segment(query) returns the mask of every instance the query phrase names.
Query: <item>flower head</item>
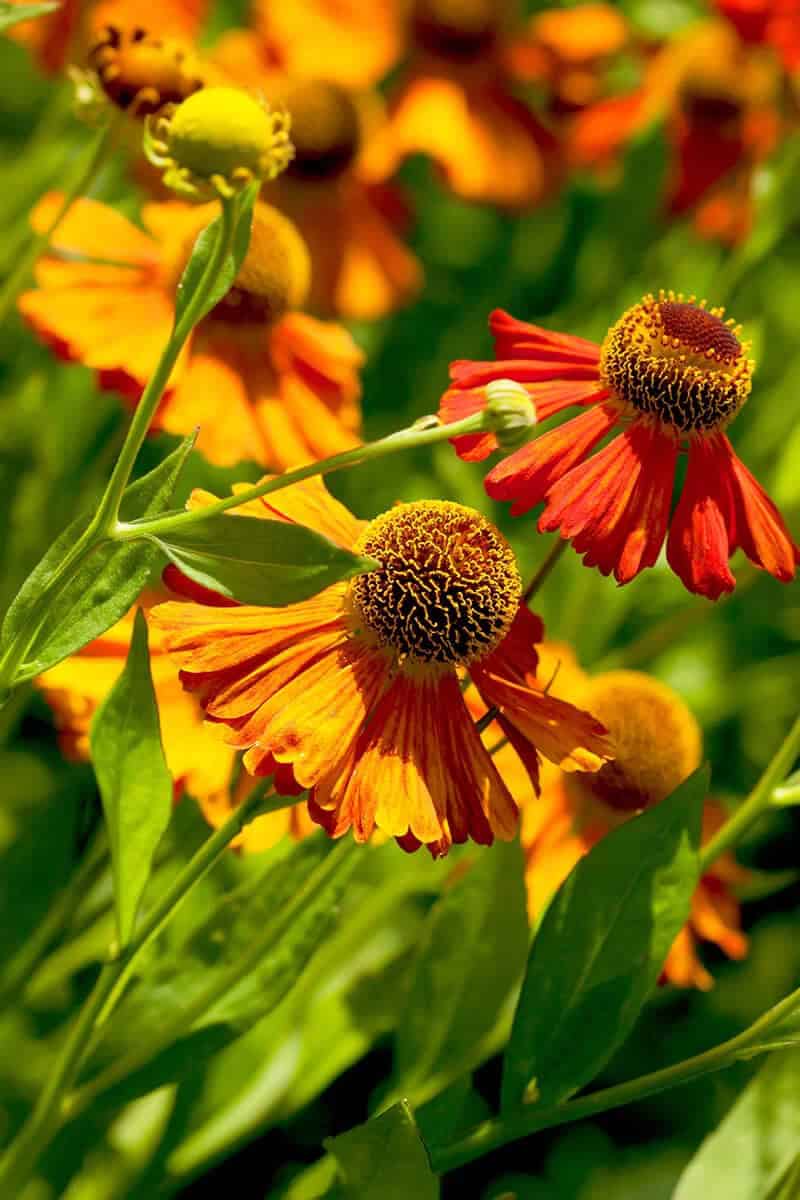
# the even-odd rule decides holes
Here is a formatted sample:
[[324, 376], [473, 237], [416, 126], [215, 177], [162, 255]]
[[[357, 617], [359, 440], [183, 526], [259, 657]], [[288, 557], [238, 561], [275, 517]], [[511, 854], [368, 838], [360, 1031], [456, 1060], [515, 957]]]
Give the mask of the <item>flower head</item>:
[[[186, 434], [200, 425], [198, 446], [213, 463], [226, 466], [250, 459], [278, 469], [298, 460], [322, 457], [351, 448], [358, 443], [361, 353], [348, 332], [335, 323], [317, 321], [303, 312], [310, 272], [308, 251], [293, 222], [269, 205], [256, 203], [249, 250], [232, 289], [199, 324], [175, 369], [152, 428]], [[101, 385], [118, 391], [131, 402], [137, 401], [171, 333], [175, 288], [199, 231], [214, 217], [214, 205], [147, 204], [142, 212], [146, 233], [103, 204], [79, 199], [57, 231], [50, 252], [36, 267], [37, 288], [20, 297], [20, 309], [28, 321], [60, 354], [97, 370]], [[36, 227], [46, 227], [60, 200], [51, 195], [38, 206], [33, 217]], [[102, 263], [112, 252], [117, 265]]]
[[[539, 750], [570, 770], [597, 770], [607, 756], [603, 727], [587, 714], [545, 694], [536, 681], [535, 644], [541, 625], [520, 603], [520, 583], [513, 552], [497, 530], [479, 513], [458, 504], [428, 501], [401, 505], [367, 524], [355, 520], [315, 479], [247, 504], [246, 514], [307, 524], [340, 544], [374, 556], [382, 566], [374, 572], [328, 589], [312, 600], [278, 609], [249, 606], [215, 606], [214, 599], [175, 572], [170, 585], [193, 602], [160, 605], [154, 617], [179, 667], [184, 685], [199, 695], [209, 720], [227, 726], [227, 741], [245, 751], [244, 764], [254, 775], [273, 768], [272, 763], [290, 764], [297, 783], [310, 789], [309, 812], [334, 837], [352, 828], [357, 840], [367, 840], [378, 827], [410, 850], [425, 844], [436, 856], [468, 838], [484, 843], [514, 835], [518, 812], [474, 726], [461, 693], [460, 678], [467, 670], [487, 705], [497, 706], [498, 719], [536, 776]], [[196, 493], [191, 504], [203, 506], [214, 497]]]
[[182, 42], [149, 34], [142, 28], [121, 28], [109, 24], [102, 30], [90, 49], [88, 60], [107, 99], [128, 114], [142, 117], [156, 112], [167, 104], [178, 104], [203, 87], [203, 74], [198, 62]]
[[[714, 599], [736, 586], [727, 561], [739, 546], [756, 565], [783, 581], [793, 579], [800, 554], [776, 508], [734, 452], [724, 431], [749, 396], [753, 366], [736, 325], [724, 318], [724, 310], [663, 291], [630, 308], [611, 328], [601, 346], [571, 335], [557, 334], [497, 312], [491, 318], [498, 359], [496, 363], [458, 361], [451, 366], [452, 385], [442, 400], [440, 416], [450, 422], [486, 407], [486, 384], [499, 378], [516, 380], [532, 395], [540, 422], [574, 405], [586, 411], [513, 452], [488, 473], [485, 483], [489, 496], [513, 502], [513, 516], [546, 502], [538, 527], [544, 531], [559, 530], [591, 565], [625, 583], [656, 562], [669, 528], [666, 557], [688, 589]], [[461, 457], [483, 459], [498, 445], [490, 434], [455, 439]], [[688, 461], [681, 497], [672, 517], [670, 511], [678, 455], [686, 453]], [[592, 455], [592, 451], [617, 427], [621, 431]]]
[[270, 180], [286, 168], [294, 152], [289, 135], [289, 117], [284, 111], [270, 111], [241, 89], [227, 87], [210, 87], [197, 92], [171, 111], [167, 110], [148, 126], [145, 145], [148, 156], [154, 165], [165, 168], [164, 183], [178, 193], [191, 199], [208, 198], [215, 193], [228, 197], [254, 180]]
[[[536, 919], [577, 861], [610, 831], [666, 798], [701, 764], [703, 740], [696, 719], [678, 694], [656, 679], [639, 672], [624, 670], [586, 676], [568, 646], [545, 643], [541, 649], [542, 674], [551, 676], [550, 693], [589, 709], [608, 727], [614, 757], [593, 774], [567, 774], [547, 763], [543, 765], [540, 796], [535, 797], [510, 746], [502, 747], [493, 757], [522, 811], [522, 842], [526, 858], [526, 884], [531, 918]], [[714, 982], [698, 956], [698, 941], [714, 942], [729, 958], [740, 959], [747, 953], [747, 941], [740, 929], [739, 909], [733, 887], [747, 875], [727, 853], [706, 870], [694, 892], [689, 921], [676, 939], [664, 965], [662, 981], [685, 987], [710, 988]], [[710, 840], [724, 818], [720, 805], [707, 799], [703, 815], [702, 842]], [[483, 735], [487, 744], [496, 743], [498, 730], [490, 726]], [[481, 712], [473, 701], [472, 712]]]

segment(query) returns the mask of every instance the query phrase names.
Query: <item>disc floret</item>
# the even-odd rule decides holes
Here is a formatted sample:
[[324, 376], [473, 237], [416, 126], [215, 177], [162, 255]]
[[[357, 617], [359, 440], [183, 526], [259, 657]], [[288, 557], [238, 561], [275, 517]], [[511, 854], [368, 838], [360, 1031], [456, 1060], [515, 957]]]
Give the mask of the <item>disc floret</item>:
[[522, 586], [513, 550], [497, 529], [477, 511], [449, 501], [423, 501], [399, 505], [368, 524], [355, 549], [378, 560], [380, 569], [358, 577], [349, 587], [349, 605], [355, 634], [392, 651], [399, 660], [414, 665], [466, 665], [491, 653], [505, 636], [518, 609]]
[[270, 180], [285, 169], [294, 154], [289, 132], [290, 120], [288, 113], [280, 110], [272, 111], [243, 90], [227, 87], [210, 87], [196, 93], [177, 107], [168, 108], [146, 126], [145, 148], [150, 161], [165, 171], [164, 183], [180, 194], [192, 199], [207, 199], [214, 194], [228, 198], [254, 180]]
[[130, 115], [144, 117], [155, 113], [168, 104], [177, 105], [201, 89], [204, 83], [199, 64], [187, 47], [175, 40], [153, 36], [141, 27], [127, 30], [109, 24], [102, 30], [89, 52], [88, 62], [106, 99]]
[[742, 407], [750, 392], [754, 363], [746, 356], [750, 344], [740, 342], [741, 327], [725, 317], [724, 307], [708, 308], [705, 300], [697, 302], [696, 297], [661, 291], [657, 298], [651, 294], [625, 312], [608, 333], [601, 348], [600, 375], [618, 401], [633, 414], [649, 415], [677, 437], [698, 433], [711, 433], [723, 430]]
[[311, 260], [306, 244], [294, 224], [275, 208], [259, 201], [254, 208], [249, 247], [244, 261], [231, 289], [212, 311], [210, 319], [238, 326], [254, 326], [260, 332], [264, 327], [273, 325], [289, 312], [303, 307], [309, 292], [311, 276]]

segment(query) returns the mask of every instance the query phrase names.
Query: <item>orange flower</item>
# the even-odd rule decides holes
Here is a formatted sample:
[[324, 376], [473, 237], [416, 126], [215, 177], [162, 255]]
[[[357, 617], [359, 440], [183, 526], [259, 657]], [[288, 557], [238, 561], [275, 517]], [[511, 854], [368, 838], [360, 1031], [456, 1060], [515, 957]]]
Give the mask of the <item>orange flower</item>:
[[[81, 0], [62, 0], [56, 11], [30, 21], [21, 22], [8, 29], [10, 35], [31, 48], [43, 72], [54, 73], [62, 70], [67, 63], [81, 61], [97, 35], [105, 26], [112, 25], [129, 33], [137, 29], [152, 38], [169, 37], [191, 41], [199, 31], [207, 11], [207, 0], [160, 0], [152, 27], [148, 30], [143, 18], [142, 6], [131, 0], [97, 0], [93, 4]], [[12, 3], [26, 4], [29, 0], [12, 0]]]
[[[202, 711], [196, 700], [181, 688], [177, 670], [166, 652], [162, 636], [148, 620], [151, 671], [160, 718], [165, 757], [177, 791], [185, 789], [199, 800], [227, 788], [234, 761], [234, 752], [204, 724]], [[36, 684], [53, 710], [62, 750], [67, 758], [82, 760], [89, 759], [89, 729], [94, 714], [113, 687], [124, 668], [132, 637], [135, 609], [131, 611], [104, 634], [36, 679]], [[142, 597], [142, 604], [147, 615], [156, 597]]]
[[397, 0], [290, 0], [254, 0], [254, 27], [264, 48], [264, 56], [273, 67], [294, 75], [325, 80], [350, 88], [368, 87], [379, 82], [396, 63], [403, 48], [403, 7]]
[[[602, 345], [519, 321], [499, 310], [491, 318], [498, 362], [457, 361], [451, 367], [452, 385], [443, 398], [440, 413], [445, 422], [459, 419], [486, 407], [485, 384], [496, 379], [515, 379], [531, 393], [541, 421], [576, 405], [584, 412], [503, 458], [486, 476], [485, 489], [495, 500], [512, 500], [515, 517], [546, 501], [539, 530], [559, 530], [591, 566], [625, 584], [657, 560], [669, 526], [667, 560], [688, 589], [714, 600], [736, 586], [727, 561], [739, 546], [755, 564], [785, 583], [793, 578], [800, 555], [776, 507], [737, 456], [724, 431], [749, 396], [753, 366], [732, 322], [723, 320], [724, 311], [662, 293], [628, 309], [611, 328]], [[486, 458], [498, 445], [491, 434], [455, 439], [458, 455], [471, 461]], [[670, 510], [678, 454], [686, 451], [689, 462], [680, 500], [672, 516]], [[618, 426], [622, 431], [592, 456], [592, 451]]]
[[414, 0], [409, 27], [412, 57], [408, 73], [390, 94], [388, 126], [373, 137], [367, 164], [376, 179], [388, 178], [409, 154], [428, 155], [440, 167], [449, 187], [462, 198], [514, 208], [537, 204], [554, 191], [559, 181], [559, 158], [555, 139], [524, 102], [514, 96], [512, 75], [507, 59], [514, 31], [512, 5], [490, 0]]
[[295, 154], [285, 173], [270, 186], [270, 200], [295, 222], [309, 247], [313, 264], [310, 304], [315, 310], [357, 319], [377, 319], [413, 299], [422, 286], [422, 266], [397, 235], [407, 223], [407, 215], [398, 190], [388, 185], [379, 186], [365, 176], [364, 165], [370, 143], [385, 120], [382, 102], [376, 93], [352, 94], [340, 83], [325, 77], [276, 70], [274, 45], [251, 32], [233, 31], [222, 38], [214, 53], [215, 64], [239, 86], [246, 86], [268, 97], [270, 104], [287, 109], [291, 117], [291, 136]]
[[789, 73], [800, 72], [800, 0], [715, 0], [716, 9], [733, 25], [743, 42], [755, 45], [768, 45], [777, 53], [785, 70]]
[[692, 214], [698, 233], [730, 243], [740, 241], [750, 229], [753, 207], [753, 182], [755, 169], [774, 149], [782, 131], [780, 71], [769, 53], [741, 41], [732, 27], [719, 20], [699, 24], [665, 45], [649, 62], [642, 85], [633, 92], [592, 104], [576, 117], [570, 133], [570, 158], [576, 165], [606, 167], [632, 137], [654, 119], [665, 118], [671, 158], [666, 200], [667, 211], [673, 215]]
[[[606, 833], [667, 796], [701, 763], [702, 751], [700, 728], [682, 700], [669, 688], [644, 673], [615, 671], [588, 678], [567, 646], [544, 643], [540, 656], [541, 678], [551, 680], [548, 693], [588, 708], [602, 719], [610, 732], [615, 758], [594, 775], [569, 775], [548, 763], [543, 765], [540, 796], [536, 798], [510, 745], [504, 745], [493, 754], [494, 762], [522, 810], [522, 842], [526, 857], [526, 883], [530, 916], [535, 921], [573, 867]], [[747, 941], [740, 929], [739, 909], [732, 887], [747, 877], [730, 854], [723, 854], [702, 877], [692, 899], [690, 920], [676, 939], [664, 965], [662, 980], [684, 987], [710, 988], [714, 982], [700, 961], [696, 948], [698, 940], [715, 943], [729, 958], [740, 959], [747, 953]], [[702, 842], [710, 840], [722, 822], [722, 808], [710, 799], [704, 810]], [[483, 732], [486, 746], [497, 745], [499, 730], [495, 724]], [[474, 702], [473, 713], [479, 717], [482, 706]]]
[[[280, 468], [291, 462], [330, 455], [356, 445], [360, 420], [358, 371], [363, 358], [349, 334], [337, 324], [320, 322], [300, 312], [308, 285], [309, 262], [306, 247], [290, 221], [268, 205], [256, 206], [250, 249], [233, 289], [199, 325], [176, 368], [152, 427], [183, 435], [201, 425], [198, 446], [211, 462], [225, 466], [247, 459]], [[214, 205], [150, 204], [143, 211], [146, 234], [107, 206], [88, 200], [77, 201], [59, 227], [51, 253], [37, 264], [38, 288], [20, 297], [20, 310], [36, 331], [64, 356], [97, 370], [101, 386], [113, 388], [135, 403], [172, 331], [175, 286], [197, 232], [217, 214]], [[36, 209], [33, 220], [37, 229], [46, 226], [60, 199], [50, 195]]]
[[[198, 695], [210, 720], [226, 725], [229, 744], [245, 750], [244, 764], [253, 774], [270, 773], [273, 762], [291, 765], [297, 784], [310, 789], [309, 814], [334, 837], [352, 828], [357, 841], [366, 841], [377, 827], [409, 851], [425, 844], [434, 855], [445, 854], [453, 842], [511, 839], [517, 826], [517, 808], [490, 759], [471, 720], [459, 686], [459, 671], [467, 671], [487, 704], [498, 706], [500, 724], [536, 775], [539, 750], [568, 770], [597, 770], [606, 756], [603, 728], [587, 714], [545, 694], [536, 682], [534, 645], [542, 626], [520, 603], [520, 583], [513, 552], [497, 530], [476, 511], [445, 501], [402, 504], [368, 524], [358, 521], [314, 479], [245, 505], [246, 514], [309, 525], [341, 545], [378, 558], [382, 568], [326, 590], [311, 600], [281, 608], [215, 605], [213, 596], [175, 573], [170, 585], [195, 602], [160, 605], [152, 615], [181, 671], [183, 684]], [[191, 503], [202, 506], [214, 498], [197, 492]]]

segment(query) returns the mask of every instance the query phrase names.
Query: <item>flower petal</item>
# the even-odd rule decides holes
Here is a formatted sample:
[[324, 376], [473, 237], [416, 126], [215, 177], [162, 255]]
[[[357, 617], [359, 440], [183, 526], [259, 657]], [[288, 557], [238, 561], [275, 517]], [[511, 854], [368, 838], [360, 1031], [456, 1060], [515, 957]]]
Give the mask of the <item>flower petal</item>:
[[781, 581], [786, 582], [794, 578], [797, 565], [800, 560], [800, 550], [793, 540], [777, 508], [754, 477], [734, 452], [726, 436], [722, 435], [720, 441], [726, 457], [730, 478], [735, 514], [735, 537], [731, 546], [739, 545], [751, 561]]
[[720, 439], [699, 437], [692, 439], [689, 449], [687, 471], [680, 499], [672, 518], [667, 548], [667, 557], [670, 565], [689, 591], [716, 601], [722, 593], [734, 591], [735, 579], [728, 566], [728, 559], [735, 545], [736, 521], [730, 464]]

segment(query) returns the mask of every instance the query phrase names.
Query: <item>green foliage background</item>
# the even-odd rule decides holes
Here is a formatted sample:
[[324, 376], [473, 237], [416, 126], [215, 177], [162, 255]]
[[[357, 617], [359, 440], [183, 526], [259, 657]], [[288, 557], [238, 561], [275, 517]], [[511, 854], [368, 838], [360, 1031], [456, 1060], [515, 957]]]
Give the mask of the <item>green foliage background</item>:
[[[491, 357], [486, 317], [493, 306], [595, 339], [642, 292], [669, 286], [725, 303], [753, 340], [758, 367], [752, 399], [735, 423], [735, 447], [798, 529], [800, 525], [800, 135], [791, 136], [758, 174], [758, 219], [749, 240], [732, 253], [697, 238], [688, 224], [664, 224], [659, 207], [666, 154], [662, 130], [654, 126], [634, 145], [613, 191], [578, 177], [548, 206], [514, 219], [449, 197], [423, 162], [412, 162], [402, 173], [417, 215], [412, 240], [427, 269], [426, 291], [415, 307], [354, 333], [369, 356], [364, 382], [366, 436], [379, 437], [436, 408], [452, 357]], [[389, 846], [372, 854], [339, 903], [341, 919], [299, 983], [274, 1013], [216, 1051], [206, 1066], [126, 1107], [99, 1102], [58, 1138], [48, 1153], [38, 1199], [184, 1196], [313, 1197], [318, 1171], [291, 1187], [288, 1179], [316, 1158], [321, 1141], [366, 1119], [369, 1108], [404, 1084], [412, 1100], [430, 1100], [419, 1080], [392, 1078], [392, 1032], [401, 1026], [416, 944], [430, 935], [437, 899], [459, 853], [442, 865]], [[574, 643], [585, 666], [623, 663], [647, 668], [682, 692], [703, 725], [716, 796], [741, 797], [752, 785], [797, 714], [800, 674], [800, 595], [738, 565], [742, 582], [734, 597], [714, 607], [688, 595], [661, 564], [620, 591], [569, 552], [540, 597], [549, 634]], [[71, 514], [95, 497], [120, 443], [125, 416], [115, 397], [98, 391], [88, 370], [57, 363], [14, 319], [0, 333], [0, 607], [4, 607]], [[513, 1146], [447, 1179], [445, 1197], [518, 1195], [523, 1200], [666, 1200], [703, 1137], [718, 1124], [755, 1068], [745, 1064], [677, 1091]], [[755, 868], [744, 916], [753, 943], [746, 962], [732, 965], [703, 950], [717, 983], [711, 994], [660, 991], [602, 1077], [610, 1083], [684, 1058], [735, 1033], [796, 984], [800, 970], [796, 813], [786, 808], [759, 825], [739, 856]], [[93, 772], [61, 761], [45, 704], [25, 688], [0, 714], [0, 959], [23, 946], [63, 885], [100, 814]], [[101, 889], [92, 888], [72, 922], [70, 937], [26, 983], [25, 1005], [0, 1012], [0, 1131], [12, 1129], [43, 1082], [58, 1029], [86, 991], [93, 965], [109, 939], [113, 916]], [[66, 168], [87, 137], [19, 48], [0, 38], [0, 258], [13, 263], [31, 204]], [[528, 519], [512, 522], [482, 493], [482, 469], [459, 462], [447, 446], [336, 476], [331, 488], [363, 517], [375, 515], [399, 499], [454, 496], [493, 515], [513, 542], [527, 575], [550, 547]], [[473, 1125], [497, 1099], [500, 1071], [492, 1055], [509, 1031], [505, 997], [486, 995], [483, 1064], [472, 1082], [453, 1068], [450, 1091], [417, 1112], [423, 1134]], [[254, 887], [268, 861], [230, 856], [197, 888], [158, 946], [161, 960], [180, 953], [189, 930], [237, 887]], [[188, 800], [177, 807], [152, 888], [161, 889], [204, 837], [203, 821]], [[622, 7], [643, 27], [667, 34], [701, 11], [678, 0], [631, 0]], [[198, 484], [222, 489], [234, 478], [257, 478], [255, 466], [223, 473], [193, 454], [178, 499]], [[97, 183], [96, 193], [135, 215], [136, 202], [120, 166], [111, 166]], [[783, 1064], [790, 1117], [775, 1128], [800, 1133], [800, 1062], [795, 1051]], [[488, 926], [499, 947], [518, 935], [499, 905]], [[177, 443], [164, 437], [149, 442], [140, 469], [155, 465]], [[122, 1051], [138, 1036], [135, 1011], [112, 1030]], [[242, 19], [241, 5], [217, 4], [214, 29]], [[767, 1197], [765, 1176], [741, 1199]], [[679, 1200], [701, 1195], [684, 1182]]]

